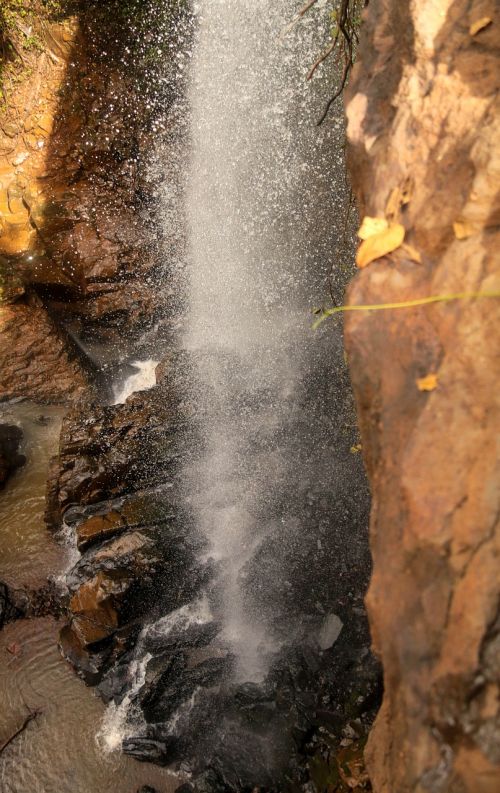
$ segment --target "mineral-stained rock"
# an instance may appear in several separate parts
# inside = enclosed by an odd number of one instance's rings
[[[82,585],[71,599],[69,606],[73,616],[71,624],[72,629],[83,646],[88,646],[98,643],[112,635],[118,626],[119,622],[117,609],[119,602],[126,593],[132,580],[131,576],[121,572],[108,573],[100,572],[94,578]]]
[[[72,350],[68,340],[57,327],[44,308],[36,303],[32,305],[18,302],[13,304],[0,304],[0,330],[2,341],[0,348],[0,370],[2,374],[0,386],[0,401],[21,397],[29,398],[34,401],[48,403],[70,403],[89,392],[89,375],[84,369],[76,352]]]
[[[77,546],[80,551],[84,550],[92,544],[96,542],[100,542],[114,535],[124,528],[125,524],[122,516],[117,510],[113,510],[103,515],[96,515],[88,518],[78,525],[77,530]]]
[[[15,90],[6,90],[7,105],[0,124],[0,254],[28,288],[35,290],[52,312],[82,335],[87,333],[118,342],[125,327],[129,338],[155,323],[164,307],[164,295],[157,287],[158,274],[164,270],[166,257],[175,256],[180,242],[180,223],[167,230],[159,197],[158,182],[168,178],[164,164],[156,171],[150,164],[164,128],[164,146],[170,146],[167,116],[173,93],[174,70],[155,84],[154,102],[144,89],[142,57],[134,55],[140,14],[152,14],[147,2],[139,5],[130,24],[110,4],[82,3],[58,11],[59,19],[55,22],[52,9],[21,9],[24,20],[42,46],[26,48],[23,36],[17,44],[22,56],[15,65]],[[175,22],[171,4],[165,7],[164,19],[157,4],[153,13],[162,31]],[[171,165],[173,182],[176,157],[164,158]],[[158,58],[158,70],[169,57]],[[149,63],[148,84],[155,64]]]
[[[367,599],[375,649],[384,662],[385,700],[369,742],[367,759],[375,793],[488,793],[500,789],[500,759],[497,748],[500,735],[499,685],[498,651],[500,590],[499,461],[497,438],[500,424],[499,357],[500,300],[481,296],[407,309],[350,313],[346,322],[346,341],[361,427],[364,454],[374,496],[370,531],[375,570]],[[405,246],[363,268],[351,286],[348,302],[355,304],[398,302],[435,295],[498,292],[500,138],[498,6],[493,0],[407,3],[396,0],[370,0],[347,104],[350,162],[362,216],[383,217],[405,225]],[[481,16],[495,21],[474,33],[474,24]],[[432,374],[430,391],[419,390],[419,380]]]
[[[17,425],[6,425],[2,424],[0,427],[0,489],[4,485],[11,472],[25,464],[26,457],[18,452],[20,442],[22,438],[22,430]]]

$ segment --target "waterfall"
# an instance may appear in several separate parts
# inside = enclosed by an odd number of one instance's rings
[[[112,750],[121,739],[124,752],[141,759],[180,764],[192,774],[215,775],[206,790],[271,789],[298,757],[314,728],[317,752],[329,752],[326,736],[332,722],[343,725],[343,703],[362,700],[348,671],[368,653],[369,638],[362,602],[370,567],[367,537],[368,492],[357,445],[357,430],[339,324],[331,323],[312,331],[313,307],[341,296],[350,270],[341,255],[350,195],[343,156],[344,122],[338,107],[320,128],[316,124],[332,91],[332,70],[319,71],[310,83],[306,78],[311,63],[329,40],[329,17],[321,1],[297,24],[289,25],[300,5],[292,0],[202,0],[195,6],[195,31],[187,93],[187,171],[183,188],[187,251],[178,276],[181,328],[157,388],[171,401],[176,450],[166,472],[165,499],[176,518],[163,540],[171,567],[170,599],[160,590],[148,625],[104,687],[118,692],[103,726],[100,744]],[[343,251],[352,253],[352,227]],[[368,677],[364,691],[373,692]]]
[[[341,217],[346,198],[342,161],[334,151],[343,127],[340,117],[320,128],[315,125],[331,87],[321,74],[309,84],[305,78],[312,58],[324,42],[328,20],[323,7],[316,8],[290,31],[286,29],[298,6],[290,0],[202,0],[197,6],[198,33],[194,48],[189,99],[192,138],[187,193],[189,281],[188,296],[189,310],[184,343],[195,362],[194,399],[200,419],[200,455],[185,473],[188,496],[199,530],[209,539],[211,556],[219,563],[221,579],[220,607],[225,637],[237,656],[239,679],[260,680],[266,672],[269,655],[280,645],[280,638],[264,614],[275,597],[265,582],[256,583],[254,569],[251,593],[245,583],[254,560],[275,528],[296,520],[288,508],[311,474],[304,452],[294,444],[298,432],[315,434],[319,469],[325,439],[318,424],[317,404],[304,408],[304,392],[315,387],[308,379],[321,334],[311,332],[311,309],[325,297],[336,232],[333,220]]]

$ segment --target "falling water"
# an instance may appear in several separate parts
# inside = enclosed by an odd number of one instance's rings
[[[332,88],[322,75],[308,84],[305,78],[314,54],[322,49],[329,19],[322,3],[290,30],[286,28],[299,7],[294,0],[202,0],[198,5],[198,36],[195,45],[190,93],[192,147],[187,196],[190,283],[189,288],[189,316],[184,343],[196,362],[195,399],[201,424],[201,454],[186,474],[190,501],[198,526],[209,540],[211,556],[219,563],[222,583],[221,608],[225,636],[238,658],[240,679],[261,680],[270,654],[281,640],[264,613],[272,597],[268,586],[253,583],[253,596],[244,584],[256,556],[275,525],[291,519],[282,503],[293,499],[298,477],[307,479],[305,455],[293,447],[296,432],[316,433],[319,447],[325,444],[317,424],[317,405],[302,415],[303,392],[315,385],[307,381],[322,336],[311,332],[311,308],[325,297],[336,235],[335,218],[341,218],[346,196],[341,156],[335,154],[342,126],[340,117],[319,129],[315,123]]]
[[[108,709],[99,743],[109,751],[122,742],[124,751],[142,759],[165,755],[195,773],[216,767],[230,790],[272,785],[290,762],[303,709],[334,712],[339,702],[354,696],[351,681],[342,676],[366,650],[368,638],[362,602],[370,566],[366,532],[368,495],[359,455],[351,453],[357,434],[339,326],[332,323],[312,332],[313,307],[341,294],[349,272],[338,255],[345,235],[349,190],[345,177],[343,116],[338,106],[321,127],[316,126],[332,90],[332,69],[318,71],[312,82],[305,79],[312,59],[327,44],[329,17],[321,1],[297,24],[289,25],[300,5],[293,0],[201,0],[195,9],[195,30],[188,94],[189,156],[185,187],[186,279],[181,265],[182,330],[162,381],[179,402],[176,430],[177,457],[167,472],[169,488],[166,498],[176,513],[175,539],[166,534],[167,552],[176,541],[183,549],[180,593],[167,602],[159,592],[160,616],[145,627],[129,660],[128,687]]]

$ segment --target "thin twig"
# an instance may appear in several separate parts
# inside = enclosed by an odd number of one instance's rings
[[[31,721],[35,719],[41,714],[42,710],[36,710],[34,711],[30,711],[24,720],[23,724],[11,734],[9,738],[5,740],[3,744],[0,747],[0,754],[2,754],[5,749],[23,732]]]
[[[328,57],[332,53],[336,46],[338,40],[339,32],[337,31],[333,41],[329,47],[319,57],[312,66],[307,76],[307,80],[310,80],[314,74],[316,70]]]
[[[385,310],[404,309],[439,303],[445,303],[467,299],[492,298],[500,298],[500,291],[483,291],[481,292],[468,292],[440,295],[434,295],[424,298],[419,298],[407,301],[360,305],[356,304],[337,306],[324,310],[312,326],[312,329],[316,329],[325,319],[336,314],[344,312]]]
[[[329,100],[326,105],[323,113],[321,117],[317,122],[317,126],[320,126],[325,120],[332,105],[335,101],[343,92],[352,63],[348,61],[344,64],[344,68],[341,83],[338,89],[335,93]]]
[[[283,39],[296,25],[300,20],[318,0],[309,0],[296,14],[291,21],[283,31],[279,37],[279,41],[283,40]]]

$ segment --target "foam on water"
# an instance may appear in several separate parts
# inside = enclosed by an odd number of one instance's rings
[[[153,655],[145,649],[146,640],[166,638],[175,630],[184,631],[192,625],[201,625],[209,622],[213,619],[207,597],[203,597],[198,600],[187,604],[166,616],[145,626],[139,635],[133,659],[129,665],[128,674],[130,680],[125,697],[117,706],[113,701],[108,706],[95,739],[103,752],[110,753],[121,749],[123,740],[139,733],[144,723],[142,713],[135,700],[145,681],[148,664]],[[195,701],[195,694],[192,698],[181,706],[171,718],[172,732],[177,722],[191,710]]]
[[[132,361],[130,365],[137,370],[129,376],[121,386],[114,389],[114,403],[115,405],[124,403],[129,396],[136,392],[151,389],[156,383],[155,371],[159,361],[152,359]]]

